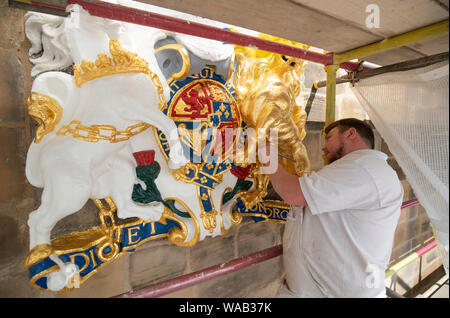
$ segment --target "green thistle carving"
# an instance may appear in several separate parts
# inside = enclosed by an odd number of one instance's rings
[[[174,213],[182,217],[187,218],[191,217],[189,213],[178,210],[175,206],[175,200],[170,200],[164,201],[161,196],[161,194],[156,185],[155,181],[159,174],[161,169],[159,163],[155,161],[153,164],[145,165],[136,167],[136,174],[138,178],[144,182],[146,186],[146,190],[139,184],[133,185],[132,200],[138,203],[147,204],[153,202],[161,202]]]

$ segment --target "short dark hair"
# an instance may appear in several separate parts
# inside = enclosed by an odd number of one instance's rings
[[[346,131],[350,128],[355,128],[358,133],[363,140],[369,145],[371,149],[374,149],[374,134],[372,128],[365,122],[355,118],[346,118],[334,122],[328,125],[325,129],[325,134],[328,134],[333,128],[338,127],[339,131],[342,133]]]

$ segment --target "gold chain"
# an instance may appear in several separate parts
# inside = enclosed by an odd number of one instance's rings
[[[61,127],[56,133],[56,135],[66,135],[71,134],[74,138],[79,139],[84,141],[95,142],[99,140],[107,140],[114,143],[127,140],[133,136],[145,130],[152,125],[145,123],[141,123],[127,127],[124,131],[118,131],[114,126],[110,125],[96,125],[86,126],[82,125],[80,121],[72,120],[69,125]]]

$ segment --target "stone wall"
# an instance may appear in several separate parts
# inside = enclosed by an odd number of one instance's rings
[[[23,10],[9,8],[7,0],[0,0],[0,28],[3,33],[0,39],[0,254],[0,297],[109,297],[225,262],[229,260],[281,244],[284,225],[275,223],[255,223],[250,219],[244,219],[241,224],[233,228],[224,236],[206,239],[191,247],[178,247],[163,239],[151,241],[141,246],[132,254],[123,256],[102,269],[70,294],[57,295],[39,291],[29,286],[27,273],[22,266],[28,251],[28,214],[39,206],[41,190],[33,188],[27,181],[24,172],[27,151],[35,125],[26,113],[25,102],[30,93],[32,81],[28,56],[29,43],[24,36]],[[267,261],[168,295],[168,297],[273,297],[279,285],[283,269],[280,256]],[[392,264],[430,240],[432,233],[425,211],[419,206],[403,210],[396,233],[392,257]],[[320,89],[316,97],[307,128],[308,135],[304,141],[309,152],[313,170],[322,168],[321,147],[323,140],[321,133],[323,123],[319,122],[324,116],[324,89]],[[56,237],[65,233],[84,230],[98,224],[96,207],[90,201],[82,210],[57,223],[51,237]],[[364,119],[365,115],[352,100],[344,96],[345,91],[337,91],[341,107],[337,114],[342,117],[353,116]],[[325,74],[321,65],[311,64],[304,76],[305,80],[304,96],[305,100],[309,97],[309,89],[313,81],[325,79]],[[398,172],[405,188],[405,200],[413,198],[414,194],[400,169],[382,139],[377,135],[377,148],[391,155],[390,162]],[[272,191],[268,197],[277,198],[276,194]]]
[[[37,202],[35,191],[26,180],[24,171],[27,149],[31,139],[30,120],[25,111],[25,100],[31,88],[30,65],[27,54],[29,46],[24,33],[23,10],[8,8],[8,0],[0,0],[0,29],[2,33],[0,37],[0,225],[0,297],[36,297],[40,293],[30,288],[27,281],[27,275],[23,267],[23,261],[28,252],[28,236],[27,217],[29,212],[35,208]]]

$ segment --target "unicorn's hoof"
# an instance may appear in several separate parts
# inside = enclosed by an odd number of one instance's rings
[[[78,267],[74,264],[68,263],[66,263],[63,269],[60,270],[56,272],[50,273],[47,277],[47,288],[52,291],[57,292],[61,290],[65,287],[66,287],[69,280],[73,278],[78,271]]]

